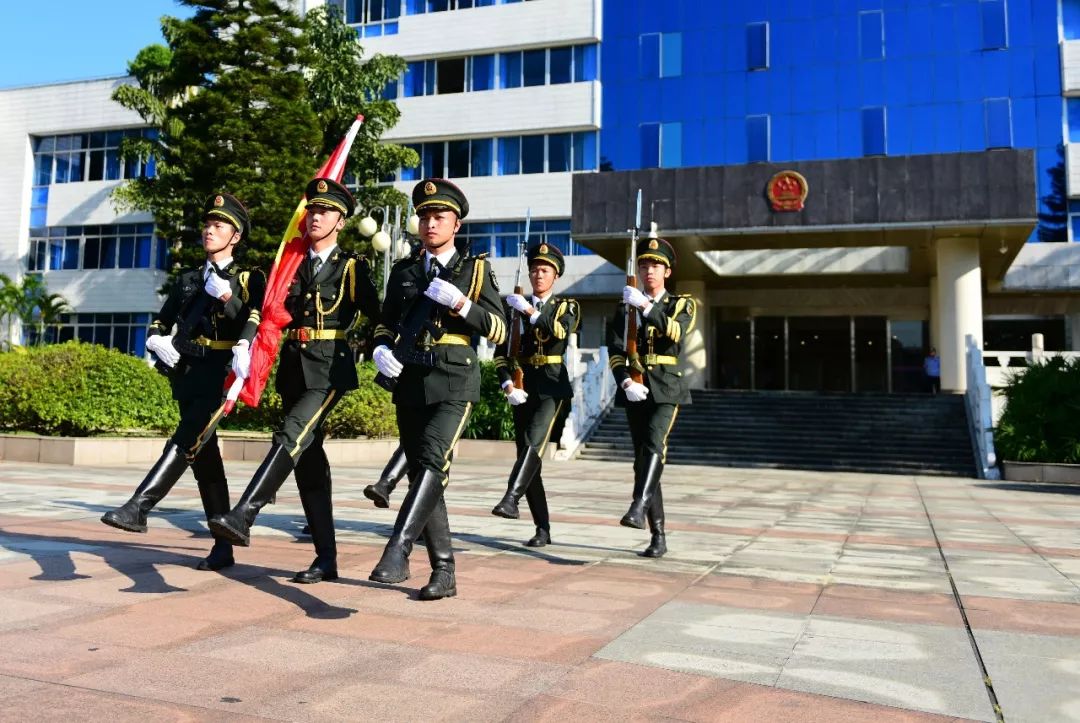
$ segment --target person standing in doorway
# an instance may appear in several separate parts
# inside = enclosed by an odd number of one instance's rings
[[[924,358],[923,367],[926,380],[926,391],[932,394],[936,394],[940,392],[940,359],[937,354],[936,348],[931,347],[928,355]]]

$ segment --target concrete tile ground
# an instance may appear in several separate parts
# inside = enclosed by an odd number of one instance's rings
[[[539,720],[826,721],[993,720],[995,716],[945,565],[950,570],[1006,721],[1080,720],[1080,491],[940,478],[669,467],[664,480],[670,554],[660,562],[639,558],[649,536],[617,525],[630,494],[625,464],[548,463],[545,472],[556,544],[540,550],[523,548],[532,524],[492,517],[508,468],[463,460],[455,464],[448,499],[458,565],[459,598],[428,604],[415,599],[428,574],[422,548],[413,558],[413,579],[388,587],[367,582],[397,511],[374,509],[361,493],[377,469],[335,468],[335,496],[341,581],[305,587],[288,582],[313,556],[291,482],[259,518],[252,547],[238,551],[239,564],[221,575],[192,569],[209,544],[194,483],[185,479],[153,515],[147,535],[124,534],[98,523],[100,513],[125,501],[145,471],[138,468],[88,469],[0,462],[0,704],[7,719],[64,720]],[[255,465],[229,465],[235,499]]]

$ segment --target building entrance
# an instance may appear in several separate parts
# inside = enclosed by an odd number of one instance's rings
[[[922,361],[927,339],[927,322],[922,320],[906,321],[890,320],[882,316],[761,316],[743,320],[727,320],[715,313],[714,337],[716,341],[710,382],[715,388],[732,389],[855,392],[905,392],[922,391]]]

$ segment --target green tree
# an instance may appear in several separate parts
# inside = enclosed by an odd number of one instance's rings
[[[139,85],[119,87],[113,98],[160,130],[157,138],[129,139],[121,150],[126,157],[155,158],[156,176],[129,180],[113,193],[118,207],[148,211],[154,216],[159,232],[172,246],[177,266],[195,265],[202,257],[199,216],[205,197],[224,189],[241,199],[250,211],[252,228],[245,244],[249,262],[268,267],[303,187],[344,131],[342,121],[361,112],[375,121],[363,131],[349,165],[354,171],[372,163],[373,170],[359,179],[374,199],[388,194],[373,185],[396,159],[410,160],[409,151],[378,148],[378,135],[397,119],[395,110],[365,91],[383,85],[404,67],[400,60],[376,58],[362,66],[355,34],[333,14],[313,13],[304,21],[282,0],[178,0],[195,11],[190,19],[162,18],[162,30],[168,44],[145,47],[128,66]]]
[[[74,312],[65,297],[58,293],[44,295],[39,301],[36,322],[38,343],[46,343],[47,330],[52,329],[54,333],[53,342],[59,341],[59,331],[63,324],[63,317]]]

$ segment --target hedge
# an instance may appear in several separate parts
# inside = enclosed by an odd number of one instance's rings
[[[1004,392],[1006,407],[995,431],[995,444],[998,457],[1005,460],[1046,463],[1080,463],[1080,426],[1077,422],[1080,417],[1080,361],[1052,358],[1041,364],[1032,365],[1021,375],[1014,375]]]
[[[167,380],[138,358],[105,347],[73,341],[57,345],[18,347],[13,351],[0,354],[0,429],[27,431],[48,435],[82,436],[127,433],[138,430],[162,434],[171,434],[178,422],[178,413]],[[376,371],[371,361],[357,365],[360,388],[345,395],[326,422],[327,435],[334,438],[397,437],[396,416],[390,395],[374,383]],[[500,388],[493,364],[482,363],[482,401],[476,405],[464,436],[471,438],[512,439],[512,415]],[[271,377],[257,409],[241,405],[222,423],[223,430],[273,431],[281,422],[281,401]]]
[[[140,359],[105,347],[73,341],[65,344],[24,347],[0,355],[0,429],[29,431],[49,435],[81,436],[137,430],[145,430],[163,433],[171,432],[179,421],[178,412],[166,379],[152,370]]]

